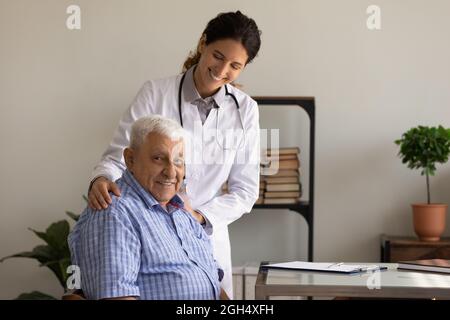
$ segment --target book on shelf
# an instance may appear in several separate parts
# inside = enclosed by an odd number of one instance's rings
[[[263,155],[261,159],[261,163],[262,162],[265,160],[265,162],[283,160],[293,160],[298,159],[298,156],[295,154],[284,154],[280,155],[276,154],[278,155]]]
[[[273,174],[268,175],[264,175],[266,181],[269,177],[273,178],[278,177],[299,177],[299,172],[298,170],[286,169],[282,169],[275,172],[273,172]],[[272,173],[271,171],[270,173]]]
[[[274,161],[270,161],[266,164],[262,164],[260,165],[264,168],[278,168],[278,170],[283,169],[288,169],[295,170],[299,168],[300,166],[300,162],[298,159],[294,159],[292,160],[286,160]]]
[[[271,191],[300,191],[300,186],[297,182],[297,184],[267,184],[266,187],[266,191],[270,192]]]
[[[264,195],[265,198],[300,198],[301,196],[301,192],[299,191],[293,191],[289,192],[265,192]]]
[[[301,200],[298,198],[265,198],[264,200],[264,204],[295,204],[299,202]]]
[[[283,155],[290,154],[299,154],[300,152],[300,151],[299,147],[283,147],[285,148],[280,148],[266,149],[261,152],[264,154],[270,155],[275,154]]]
[[[264,202],[264,198],[260,196],[257,200],[256,199],[255,205],[259,204],[263,204]]]
[[[269,176],[265,178],[266,183],[269,184],[275,184],[292,183],[299,183],[299,179],[297,176],[291,177],[275,177]]]
[[[450,260],[438,259],[429,259],[425,260],[421,260],[401,261],[398,262],[398,269],[402,269],[422,271],[432,272],[445,273],[450,273]]]

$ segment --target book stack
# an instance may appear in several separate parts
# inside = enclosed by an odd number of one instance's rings
[[[298,147],[293,147],[289,148],[269,149],[263,151],[261,159],[261,180],[265,181],[265,189],[263,203],[266,204],[293,204],[298,203],[302,193],[300,181],[299,177],[300,177],[299,171],[300,163],[298,155],[300,151]]]
[[[298,155],[300,151],[298,147],[293,147],[289,148],[269,149],[263,151],[261,158],[261,171],[259,193],[259,197],[255,203],[256,205],[261,204],[294,204],[299,202],[302,192],[300,181],[300,176],[299,171],[300,163]],[[228,193],[228,182],[225,182],[222,187],[222,194]]]

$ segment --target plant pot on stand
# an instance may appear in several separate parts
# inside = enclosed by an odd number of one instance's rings
[[[447,208],[447,204],[431,204],[429,176],[434,176],[436,170],[435,163],[447,163],[450,152],[450,129],[446,129],[441,126],[437,127],[429,127],[419,126],[409,130],[403,134],[401,139],[394,141],[400,148],[399,155],[404,163],[411,169],[422,169],[421,174],[426,176],[427,194],[427,203],[423,204],[413,204],[413,220],[414,230],[418,236],[422,241],[439,241],[440,237],[445,229]]]
[[[441,236],[445,229],[446,224],[447,204],[412,204],[413,212],[413,220],[414,230],[417,235],[421,241],[439,241]]]

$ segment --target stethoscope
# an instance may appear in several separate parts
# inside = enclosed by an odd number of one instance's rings
[[[225,96],[231,96],[236,106],[238,114],[239,114],[239,118],[243,132],[243,137],[240,142],[238,148],[234,148],[224,147],[219,141],[218,137],[219,129],[218,131],[219,117],[219,113],[220,115],[219,109],[221,109],[217,106],[213,107],[217,110],[216,123],[216,143],[224,150],[235,150],[240,149],[242,145],[245,141],[246,134],[241,115],[240,110],[240,106],[234,94],[228,91],[227,85],[225,84]],[[182,89],[186,73],[185,71],[180,81],[178,96],[178,107],[180,123],[183,128],[182,105]]]

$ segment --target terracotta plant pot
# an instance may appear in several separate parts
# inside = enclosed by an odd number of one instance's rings
[[[413,219],[414,229],[420,240],[425,241],[439,241],[441,236],[445,229],[447,208],[448,206],[445,204],[412,204],[413,210]]]

